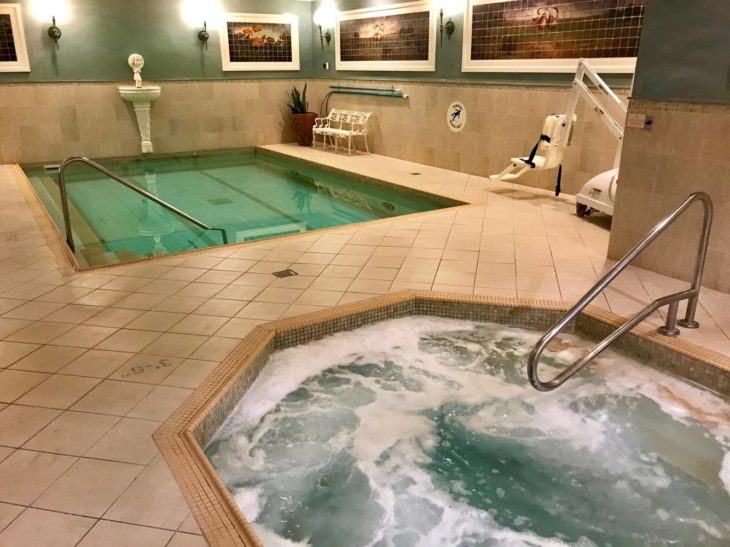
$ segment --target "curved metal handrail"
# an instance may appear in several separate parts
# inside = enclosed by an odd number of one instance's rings
[[[702,192],[692,194],[678,207],[660,222],[630,251],[567,312],[533,347],[528,360],[528,374],[531,385],[536,389],[544,392],[556,389],[578,372],[616,340],[628,332],[659,308],[669,305],[666,324],[658,330],[666,336],[678,336],[677,323],[686,328],[698,328],[699,324],[695,319],[713,217],[713,205],[710,196]],[[538,368],[540,358],[550,342],[577,316],[643,251],[693,204],[698,201],[704,206],[703,228],[699,246],[693,281],[689,289],[662,297],[654,301],[602,341],[586,355],[571,365],[551,380],[544,382],[539,379]],[[684,320],[677,321],[677,316],[679,301],[688,300],[686,315]]]
[[[67,167],[75,163],[82,163],[89,166],[128,188],[158,204],[164,208],[203,229],[213,231],[220,231],[224,244],[228,244],[228,239],[226,231],[221,228],[211,227],[143,189],[122,178],[98,163],[88,158],[81,156],[75,156],[66,159],[61,164],[59,169],[58,180],[60,192],[62,210],[67,243],[73,252],[75,248],[73,240],[65,178],[65,171]]]

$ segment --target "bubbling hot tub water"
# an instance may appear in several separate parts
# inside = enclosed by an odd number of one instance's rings
[[[206,449],[208,457],[266,546],[310,545],[320,547],[584,545],[730,545],[730,404],[716,396],[608,351],[593,366],[554,393],[535,392],[525,380],[525,355],[539,335],[531,331],[492,324],[425,317],[390,320],[277,352]],[[588,348],[586,341],[565,334],[546,355],[545,375],[564,366]]]

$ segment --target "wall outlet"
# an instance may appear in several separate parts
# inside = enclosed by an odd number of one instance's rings
[[[324,62],[323,65],[324,70],[330,70],[330,63],[328,62]]]
[[[653,117],[643,114],[634,113],[627,116],[626,125],[627,128],[644,129],[650,129],[653,124]]]

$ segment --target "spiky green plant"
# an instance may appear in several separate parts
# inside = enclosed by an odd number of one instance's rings
[[[304,114],[308,112],[307,91],[307,84],[305,83],[304,87],[302,92],[300,92],[295,85],[290,94],[290,98],[288,106],[293,114]]]

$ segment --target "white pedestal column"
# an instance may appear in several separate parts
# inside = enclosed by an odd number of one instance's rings
[[[141,149],[142,153],[153,153],[153,145],[151,141],[151,124],[150,119],[151,103],[143,102],[136,102],[133,104],[141,139]]]

